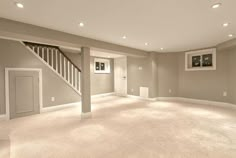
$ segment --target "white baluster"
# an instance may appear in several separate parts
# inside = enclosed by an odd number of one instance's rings
[[[72,63],[71,65],[71,70],[72,76],[71,74],[72,78],[71,76],[72,85],[74,88],[74,67]]]
[[[64,67],[64,79],[67,79],[66,74],[66,60],[64,56],[64,63],[63,61]]]
[[[43,53],[44,55],[44,48],[40,49],[42,50],[41,53],[41,57]],[[40,54],[39,55],[40,57]]]
[[[79,92],[81,92],[81,88],[80,75],[82,73],[78,72],[78,84]]]
[[[67,70],[68,76],[68,81],[70,84],[70,62],[68,61],[67,69],[68,68]]]
[[[32,47],[32,48],[35,53],[35,46]]]
[[[51,52],[51,61],[52,67],[54,70],[54,49],[52,47]]]
[[[60,64],[60,72],[61,76],[63,76],[62,71],[62,56],[60,52],[59,56]]]
[[[76,91],[78,88],[78,72],[76,68],[75,70],[75,85]]]
[[[39,54],[39,45],[37,48],[36,54],[37,53],[38,56]]]
[[[55,59],[56,68],[56,72],[58,72],[59,74],[58,67],[58,51],[56,49],[55,54],[56,61]]]
[[[45,51],[43,47],[44,52],[43,50],[42,53],[42,59],[44,60]]]

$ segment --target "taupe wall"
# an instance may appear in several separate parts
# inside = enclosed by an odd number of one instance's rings
[[[81,54],[77,53],[72,53],[64,52],[63,50],[63,52],[73,63],[74,64],[79,68],[81,69]]]
[[[111,73],[105,74],[95,74],[94,71],[94,57],[91,56],[90,59],[90,64],[91,82],[91,95],[101,94],[106,93],[110,93],[114,92],[114,59],[109,59],[110,61],[110,65]],[[81,54],[77,54],[73,53],[64,52],[67,56],[68,57],[71,59],[74,64],[80,68],[81,68]]]
[[[217,51],[217,70],[213,71],[185,71],[185,53],[180,53],[179,58],[179,97],[207,100],[216,101],[226,102],[228,101],[228,97],[223,97],[223,93],[224,91],[228,91],[228,83],[227,81],[229,68],[228,63],[228,53],[225,51],[220,50],[222,51]]]
[[[228,88],[229,98],[229,102],[236,105],[236,47],[235,47],[232,49],[228,50],[228,56],[229,68],[228,73],[229,71],[228,82]]]
[[[145,58],[140,58],[128,57],[128,94],[133,95],[139,96],[139,87],[144,86],[149,87],[150,97],[182,97],[186,98],[206,100],[223,102],[227,102],[231,103],[236,104],[236,47],[229,49],[223,49],[217,50],[217,71],[185,71],[185,53],[157,53],[155,54],[151,53],[149,57]],[[223,92],[227,92],[228,96],[223,96]],[[139,71],[138,67],[142,67],[143,69]],[[131,89],[135,90],[132,93]],[[171,93],[170,94],[169,89],[171,89]]]
[[[158,73],[158,77],[157,79],[159,84],[155,85],[158,89],[158,97],[174,97],[178,96],[178,83],[179,79],[178,70],[178,53],[171,53],[167,54],[161,53],[159,54],[157,59],[158,59],[157,63],[158,63],[157,67]]]
[[[91,57],[90,60],[90,64],[91,82],[91,94],[93,95],[105,93],[109,93],[114,92],[114,61],[113,59],[109,59],[110,61],[110,66],[111,72],[106,74],[107,73],[101,74],[95,74],[94,71],[94,57]]]
[[[133,95],[139,96],[139,87],[149,87],[149,96],[150,98],[161,97],[174,97],[178,95],[178,54],[167,54],[155,53],[151,53],[149,57],[146,58],[142,58],[128,57],[127,63],[128,65],[128,94]],[[172,93],[169,93],[169,89],[171,89]],[[139,69],[139,67],[142,67],[142,70]]]
[[[44,107],[54,106],[57,105],[80,101],[80,96],[74,91],[61,79],[50,69],[46,66],[39,60],[21,44],[19,42],[4,40],[0,39],[0,114],[4,114],[5,112],[5,80],[4,82],[5,76],[4,71],[5,67],[28,68],[41,68],[43,72],[43,103]],[[55,102],[51,102],[51,97],[55,97]]]
[[[133,95],[139,96],[139,88],[142,87],[149,87],[150,85],[151,78],[150,77],[152,71],[151,70],[150,58],[143,58],[131,57],[127,57],[127,90],[128,94]],[[138,68],[142,68],[141,70]]]

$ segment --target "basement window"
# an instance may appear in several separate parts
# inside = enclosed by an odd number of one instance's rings
[[[214,48],[210,49],[208,49],[195,51],[187,52],[185,55],[185,71],[192,71],[209,70],[216,70],[216,49]]]
[[[94,73],[110,73],[110,61],[109,59],[95,58],[94,59]]]

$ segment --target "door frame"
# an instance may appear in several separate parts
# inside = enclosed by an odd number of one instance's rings
[[[10,120],[10,112],[9,95],[9,72],[12,71],[35,71],[39,73],[39,99],[40,113],[42,112],[43,104],[43,97],[42,92],[43,94],[42,87],[42,69],[36,68],[5,68],[5,96],[6,112],[6,119],[9,120]]]
[[[125,56],[123,57],[115,58],[114,60],[114,90],[117,95],[127,96],[128,94],[128,67],[127,56]],[[125,68],[126,66],[126,71],[125,76],[126,74],[125,90],[125,94],[124,95],[120,94],[117,94],[116,89],[115,91],[116,83],[116,76],[115,75],[116,71],[115,73],[116,69],[116,63],[115,65],[116,61],[115,60],[120,59],[122,58],[125,58],[126,62]]]

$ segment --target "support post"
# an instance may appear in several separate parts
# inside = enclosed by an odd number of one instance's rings
[[[82,77],[81,76],[82,82],[81,82],[82,104],[82,118],[92,117],[91,116],[91,100],[90,83],[90,48],[86,47],[82,47],[81,59]]]

